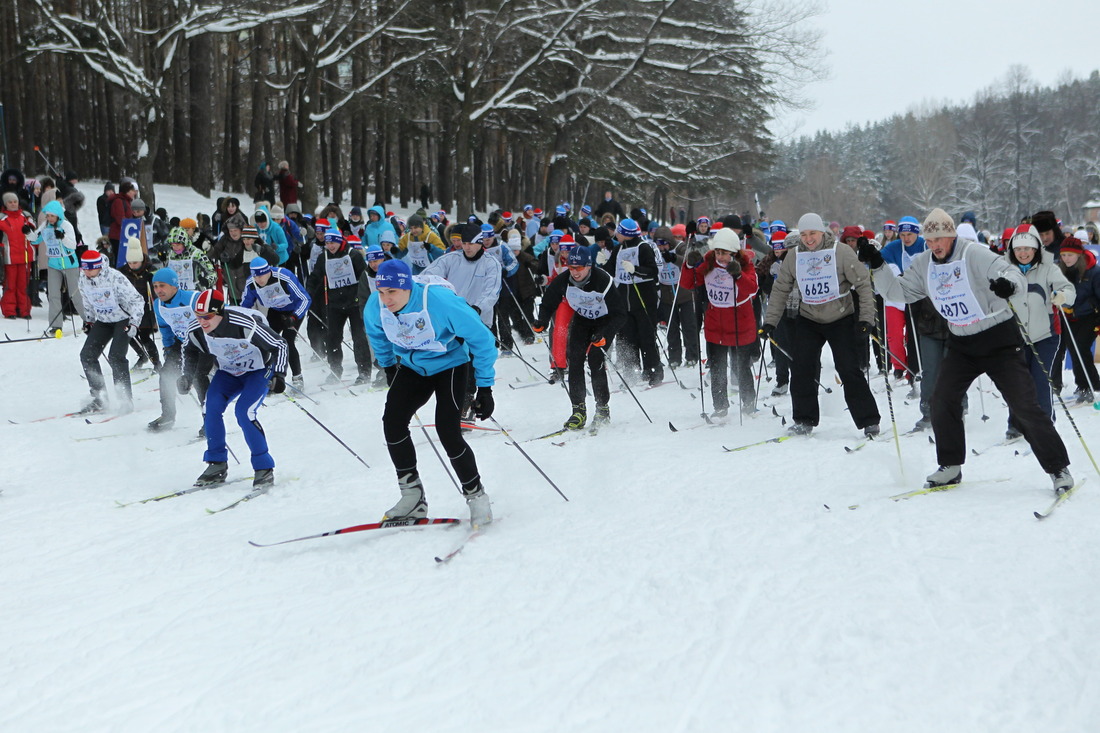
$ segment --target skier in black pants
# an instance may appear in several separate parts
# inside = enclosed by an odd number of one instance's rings
[[[962,478],[962,465],[967,455],[963,417],[963,398],[971,383],[984,372],[989,375],[1007,403],[1013,420],[1023,434],[1044,470],[1050,475],[1056,494],[1073,488],[1067,450],[1049,415],[1041,408],[1023,354],[1025,346],[1016,319],[1006,300],[1028,286],[1024,275],[1007,260],[977,242],[957,237],[954,221],[938,207],[929,214],[922,227],[929,249],[917,255],[899,278],[886,266],[880,253],[864,239],[858,248],[860,258],[872,269],[875,290],[887,300],[913,302],[927,297],[949,323],[948,347],[933,391],[931,420],[940,467],[926,478],[928,487],[958,483]]]
[[[625,303],[626,319],[620,333],[620,362],[633,369],[639,367],[637,353],[641,350],[643,376],[652,387],[663,383],[664,375],[656,338],[657,290],[658,268],[653,248],[641,239],[641,231],[637,222],[630,218],[620,221],[615,234],[618,243],[609,250],[603,250],[607,253],[603,263],[596,262],[607,272],[612,275]]]
[[[436,399],[435,421],[437,434],[455,471],[470,512],[470,522],[475,528],[492,522],[490,503],[484,490],[474,454],[461,433],[460,414],[468,369],[473,369],[478,390],[472,406],[477,418],[488,419],[494,411],[493,386],[497,353],[494,336],[474,309],[445,285],[414,283],[410,267],[402,260],[387,260],[378,269],[374,290],[362,312],[367,332],[380,365],[385,369],[389,386],[383,417],[383,428],[388,450],[397,473],[401,500],[384,514],[384,520],[426,518],[427,508],[409,427],[412,416],[434,395]]]
[[[349,249],[344,237],[339,231],[330,229],[324,235],[325,245],[308,280],[307,289],[313,302],[324,302],[326,347],[329,364],[332,373],[326,383],[337,383],[343,372],[343,351],[341,347],[345,323],[350,323],[354,358],[359,373],[355,385],[369,384],[371,372],[370,348],[364,331],[361,306],[358,299],[359,281],[366,271],[366,263],[361,251]]]
[[[585,362],[589,365],[596,405],[596,414],[592,424],[596,427],[609,422],[609,389],[605,363],[605,349],[627,316],[610,274],[592,266],[590,250],[579,246],[568,255],[569,277],[558,277],[553,280],[543,297],[538,319],[532,324],[537,333],[544,330],[564,297],[574,312],[569,328],[567,346],[568,384],[573,413],[564,424],[566,429],[579,430],[585,426],[587,419],[585,395]]]

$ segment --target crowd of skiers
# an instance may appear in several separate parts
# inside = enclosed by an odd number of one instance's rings
[[[997,236],[977,232],[969,212],[959,223],[937,208],[922,222],[908,215],[875,232],[805,213],[792,230],[781,221],[702,217],[671,227],[649,220],[643,208],[626,213],[609,191],[595,209],[562,203],[546,213],[532,205],[451,221],[446,212],[421,209],[406,220],[380,207],[326,205],[312,215],[303,211],[292,176],[293,201],[268,196],[268,171],[261,167],[253,212],[246,215],[238,198],[221,198],[214,213],[175,220],[162,210],[148,217],[133,180],[107,185],[100,209],[101,236],[90,246],[57,196],[34,212],[33,190],[5,174],[1,230],[6,266],[4,316],[29,317],[40,269],[46,270],[51,333],[71,311],[80,315],[89,336],[82,353],[95,412],[107,408],[98,357],[113,338],[109,358],[122,412],[130,408],[127,344],[161,373],[162,413],[148,428],[170,428],[176,415],[173,385],[206,401],[207,483],[224,479],[224,434],[220,412],[239,393],[238,416],[252,450],[257,480],[273,481],[272,463],[254,413],[267,392],[283,392],[288,369],[295,391],[305,388],[297,336],[302,327],[309,352],[328,366],[327,384],[343,384],[343,347],[350,336],[357,385],[390,389],[384,423],[403,498],[387,517],[424,516],[427,511],[406,429],[413,411],[435,394],[440,437],[482,522],[491,517],[473,458],[461,436],[460,421],[492,417],[492,366],[498,354],[546,364],[548,382],[564,381],[570,404],[565,431],[588,426],[586,369],[594,399],[593,429],[610,422],[609,366],[627,388],[656,388],[679,369],[710,384],[711,420],[728,418],[732,377],[742,414],[753,415],[767,346],[775,368],[774,398],[790,393],[794,434],[810,434],[818,424],[822,349],[827,343],[852,421],[870,440],[879,435],[882,417],[869,384],[874,375],[919,390],[922,417],[913,430],[933,429],[941,465],[927,480],[940,485],[960,480],[966,391],[976,377],[987,373],[1011,407],[1006,437],[1027,439],[1058,490],[1072,487],[1065,448],[1054,428],[1053,390],[1061,390],[1061,362],[1068,347],[1080,402],[1092,402],[1098,379],[1090,352],[1100,324],[1100,275],[1095,228],[1066,233],[1051,212],[1040,212]],[[547,343],[546,361],[520,348],[538,340]],[[133,237],[123,237],[123,221],[143,222]]]

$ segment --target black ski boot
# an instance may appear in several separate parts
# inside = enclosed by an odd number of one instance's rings
[[[198,487],[215,486],[224,483],[228,470],[228,462],[210,462],[205,470],[195,482],[194,486]]]
[[[273,469],[259,469],[254,472],[253,483],[253,488],[268,487],[273,486],[275,481]]]

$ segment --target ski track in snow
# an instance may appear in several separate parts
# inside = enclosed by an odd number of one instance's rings
[[[1032,457],[1013,456],[1020,443],[969,458],[963,472],[972,485],[894,503],[885,497],[919,485],[936,460],[925,434],[902,437],[903,484],[882,393],[883,437],[851,456],[842,449],[860,441],[838,390],[821,397],[823,423],[813,436],[726,454],[721,450],[785,433],[771,412],[721,426],[671,433],[665,424],[695,425],[700,401],[671,387],[637,394],[655,421],[649,425],[628,395],[612,395],[612,426],[557,448],[550,439],[522,444],[571,499],[566,504],[502,435],[476,432],[469,437],[500,522],[444,567],[432,560],[465,537],[466,526],[364,532],[257,550],[246,541],[274,541],[376,520],[398,495],[380,431],[384,393],[321,395],[300,402],[372,464],[369,471],[284,398],[273,395],[259,414],[278,466],[272,492],[216,517],[204,513],[248,493],[247,482],[121,510],[113,505],[187,487],[202,469],[203,444],[186,445],[201,422],[194,401],[181,397],[175,431],[150,435],[143,426],[159,413],[158,393],[137,388],[135,413],[100,426],[75,418],[29,421],[78,409],[87,396],[77,356],[84,337],[0,347],[0,378],[6,386],[1,436],[7,468],[0,503],[0,670],[0,731],[312,731],[344,726],[383,731],[967,731],[1093,731],[1098,720],[1096,583],[1100,562],[1095,536],[1100,506],[1087,486],[1042,524],[1030,515],[1050,500],[1049,480]],[[520,441],[557,429],[570,411],[560,387],[514,391],[504,385],[528,374],[518,358],[498,360],[497,419]],[[412,428],[432,515],[466,518],[466,507],[416,427]],[[1005,409],[987,394],[985,423],[973,390],[967,446],[984,449],[1003,435]],[[1079,478],[1093,471],[1063,413],[1057,420]],[[230,477],[249,476],[247,450],[228,412],[229,443],[245,465],[230,464]],[[159,201],[175,214],[194,209],[178,188],[158,185]],[[1100,439],[1100,413],[1072,411],[1087,441]],[[894,392],[900,433],[912,426],[919,412]],[[326,374],[304,356],[307,392]],[[546,350],[536,343],[523,356],[542,368]],[[12,338],[22,337],[23,321],[3,321]],[[44,328],[44,312],[36,309],[31,332]],[[789,414],[789,397],[775,398],[780,413]],[[430,404],[419,415],[434,422]]]

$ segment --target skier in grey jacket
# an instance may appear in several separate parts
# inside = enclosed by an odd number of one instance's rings
[[[961,481],[966,452],[962,399],[971,383],[982,374],[987,372],[1007,402],[1013,418],[1044,469],[1052,478],[1054,490],[1060,493],[1073,487],[1067,451],[1048,414],[1041,409],[1022,353],[1026,347],[1008,299],[1027,288],[1027,279],[1018,268],[980,243],[957,237],[955,223],[941,208],[931,211],[923,225],[923,234],[930,249],[916,256],[902,275],[896,276],[885,264],[880,252],[864,240],[859,247],[859,256],[871,269],[875,290],[887,300],[913,302],[928,297],[949,324],[949,345],[932,397],[932,423],[939,466],[927,479],[927,486],[949,485]]]

